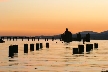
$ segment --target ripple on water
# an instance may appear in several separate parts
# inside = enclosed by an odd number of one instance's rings
[[[96,49],[89,54],[85,54],[87,53],[80,55],[72,55],[72,48],[77,47],[78,47],[79,42],[73,42],[67,45],[64,44],[58,41],[57,42],[53,42],[49,40],[50,46],[50,48],[48,49],[45,48],[45,43],[47,43],[43,40],[40,40],[40,42],[42,42],[44,46],[42,50],[37,51],[36,52],[36,48],[34,49],[35,51],[32,52],[31,53],[29,48],[28,54],[26,54],[23,53],[24,48],[23,47],[25,43],[28,43],[28,46],[31,42],[32,43],[36,44],[38,41],[30,41],[28,42],[27,40],[23,41],[17,40],[19,41],[6,41],[6,43],[4,44],[0,44],[0,47],[2,47],[0,51],[0,72],[18,72],[101,72],[103,70],[107,70],[108,66],[108,53],[107,48],[108,48],[107,44],[108,42],[106,40],[103,44],[103,41],[98,41],[99,45],[99,47],[97,51]],[[19,44],[19,52],[17,57],[17,55],[13,58],[8,58],[8,46],[13,43],[15,44]],[[96,42],[97,44],[97,41],[92,41],[94,40],[91,41],[92,43]]]

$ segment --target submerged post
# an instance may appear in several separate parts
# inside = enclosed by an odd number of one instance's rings
[[[16,40],[17,42],[17,38],[16,36]]]
[[[62,41],[61,36],[60,39],[59,37],[60,41]]]
[[[93,44],[90,44],[90,47],[92,51],[93,49]]]
[[[10,45],[9,48],[9,57],[11,57],[11,59],[14,55],[14,50],[12,45]]]
[[[28,36],[28,40],[29,42],[29,38]]]
[[[32,36],[32,40],[33,42],[33,38]]]
[[[7,36],[7,40],[8,42],[8,38]]]
[[[90,52],[92,48],[91,49],[90,44],[86,44],[86,52]]]
[[[54,37],[52,37],[52,41],[54,41]]]
[[[98,48],[98,43],[94,43],[94,48]]]
[[[85,44],[85,38],[83,38],[83,44]]]
[[[47,40],[48,42],[48,37]]]
[[[44,48],[43,47],[43,44],[41,42],[40,44],[40,49]]]
[[[36,50],[39,50],[39,43],[36,43]]]
[[[28,44],[24,44],[24,53],[28,53]]]
[[[45,40],[46,42],[46,37]]]
[[[34,51],[34,44],[30,44],[30,51]]]
[[[38,36],[38,40],[39,42],[39,38]]]
[[[11,37],[9,37],[10,39],[11,42]]]
[[[14,42],[14,38],[13,36],[13,40]]]
[[[13,45],[13,47],[14,53],[18,53],[18,45]]]
[[[78,54],[78,48],[73,48],[73,54]]]
[[[79,54],[83,54],[84,52],[84,45],[78,45],[79,53]]]
[[[46,43],[46,48],[49,48],[49,43]]]
[[[22,40],[23,42],[23,38],[22,36]]]
[[[34,42],[35,41],[35,37],[33,37]]]

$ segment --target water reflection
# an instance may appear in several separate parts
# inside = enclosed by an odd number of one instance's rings
[[[42,40],[41,42],[43,43],[43,49],[38,51],[35,50],[36,48],[31,52],[28,48],[28,53],[24,55],[23,44],[27,43],[27,41],[23,41],[23,42],[19,40],[20,41],[12,42],[5,42],[7,43],[1,46],[4,48],[1,48],[0,53],[0,71],[3,72],[3,71],[6,72],[10,71],[12,72],[16,71],[21,72],[65,72],[92,72],[99,72],[103,71],[108,70],[108,57],[107,59],[108,53],[106,47],[107,49],[108,45],[107,47],[106,44],[102,44],[103,42],[104,41],[99,41],[98,42],[100,45],[98,50],[94,50],[87,54],[86,52],[83,54],[78,54],[72,55],[72,48],[77,47],[78,47],[79,42],[74,42],[69,44],[65,44],[58,41],[54,42],[50,41],[50,45],[49,49],[46,49],[45,44],[46,43]],[[8,46],[13,43],[19,44],[19,52],[18,54],[14,54],[14,57],[12,58],[8,58]],[[28,45],[31,43],[32,43],[36,44],[35,40],[34,42],[29,42]],[[92,41],[90,41],[93,42],[93,43],[98,41]],[[107,41],[104,43],[108,43]],[[102,47],[100,46],[102,45]],[[105,47],[103,46],[105,45]],[[102,70],[103,69],[105,70]]]

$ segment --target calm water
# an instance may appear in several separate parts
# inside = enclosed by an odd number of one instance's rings
[[[6,42],[2,44],[1,42],[0,47],[0,72],[99,72],[103,71],[108,70],[108,41],[106,40],[93,40],[89,43],[98,43],[99,45],[99,46],[98,50],[94,50],[90,53],[92,54],[86,54],[86,53],[82,55],[72,55],[72,48],[74,48],[78,47],[78,44],[82,44],[82,42],[73,42],[69,44],[68,45],[63,43],[58,40],[54,41],[49,40],[48,42],[50,43],[50,48],[48,49],[46,49],[45,44],[46,42],[44,40],[36,41],[26,41],[28,40],[20,41],[22,40],[14,41],[6,41],[5,39]],[[24,45],[25,43],[29,44],[34,43],[36,46],[36,43],[43,43],[44,48],[43,49],[38,51],[30,52],[30,49],[28,54],[24,54]],[[18,57],[10,58],[8,56],[8,46],[12,44],[18,44],[19,48],[19,50]]]

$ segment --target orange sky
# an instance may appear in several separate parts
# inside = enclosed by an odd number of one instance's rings
[[[76,33],[80,31],[91,30],[96,32],[100,32],[106,30],[108,30],[107,28],[108,26],[108,0],[0,0],[0,35],[27,35],[31,36],[38,35],[52,35],[59,34],[63,33],[66,27],[70,29],[69,30],[73,33]]]

